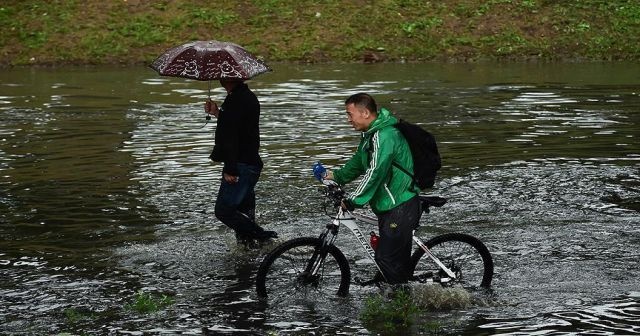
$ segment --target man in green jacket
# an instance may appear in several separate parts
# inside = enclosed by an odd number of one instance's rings
[[[358,208],[369,204],[378,219],[380,237],[375,257],[387,282],[391,284],[406,283],[410,274],[410,261],[413,230],[417,227],[421,214],[421,208],[418,196],[420,191],[414,184],[411,177],[392,164],[399,165],[408,171],[413,171],[413,161],[408,143],[394,126],[398,121],[389,111],[383,108],[378,111],[375,100],[369,94],[359,93],[348,98],[345,103],[348,120],[355,130],[363,132],[361,140],[356,152],[342,168],[327,173],[327,177],[342,185],[350,182],[363,175],[363,177],[355,190],[343,202],[343,207],[349,209]]]

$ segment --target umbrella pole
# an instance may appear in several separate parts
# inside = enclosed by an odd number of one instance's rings
[[[210,98],[211,82],[209,79],[208,84],[208,98],[207,102],[208,104],[211,99]],[[208,114],[207,113],[205,117],[206,121],[205,124],[200,128],[204,128],[208,123],[211,119],[211,116]]]

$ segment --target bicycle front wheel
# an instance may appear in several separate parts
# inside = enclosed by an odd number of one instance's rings
[[[265,256],[258,269],[256,279],[256,289],[259,297],[280,300],[287,298],[304,298],[310,296],[314,298],[324,294],[344,296],[348,294],[350,282],[350,270],[348,262],[343,253],[334,245],[330,246],[325,256],[321,255],[320,250],[322,239],[310,237],[303,237],[287,241],[278,246]],[[312,265],[316,265],[316,269],[312,271]]]
[[[478,238],[462,233],[448,233],[431,238],[426,244],[431,253],[456,275],[456,280],[451,279],[421,248],[416,249],[412,256],[413,274],[413,279],[422,282],[432,280],[443,283],[447,282],[460,285],[464,288],[469,289],[480,287],[488,288],[491,284],[494,269],[491,255],[488,249]]]

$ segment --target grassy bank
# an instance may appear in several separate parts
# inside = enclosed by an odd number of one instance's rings
[[[191,40],[226,40],[235,42],[270,61],[324,62],[329,61],[475,61],[484,59],[525,60],[640,60],[640,2],[633,0],[445,0],[434,1],[414,0],[299,0],[242,0],[213,2],[190,0],[169,1],[123,0],[103,1],[99,0],[27,1],[2,1],[0,5],[0,65],[67,64],[148,63],[167,48]]]

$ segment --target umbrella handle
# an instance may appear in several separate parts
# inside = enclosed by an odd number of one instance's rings
[[[211,116],[209,115],[208,114],[205,118],[206,120],[205,124],[200,128],[203,128],[208,124],[211,119]]]

